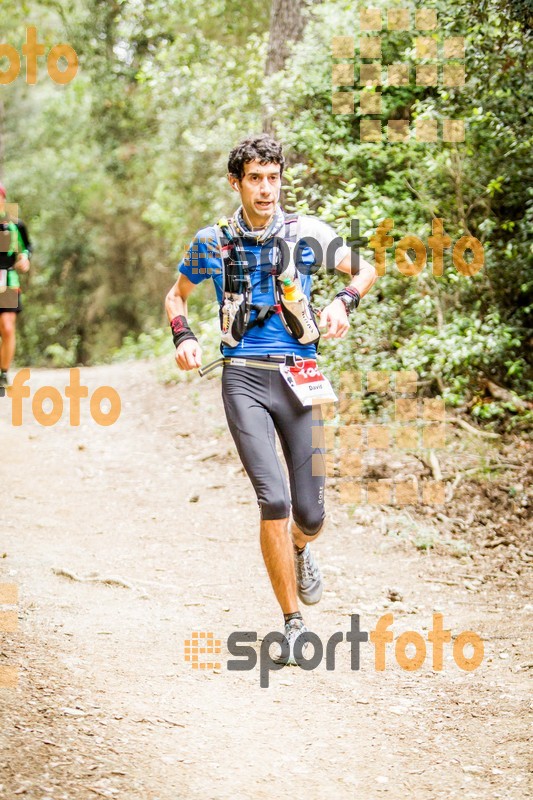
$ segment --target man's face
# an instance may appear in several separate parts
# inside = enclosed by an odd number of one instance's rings
[[[273,163],[262,165],[256,160],[244,164],[244,176],[240,182],[233,178],[229,180],[240,193],[242,205],[250,221],[255,228],[267,224],[273,214],[280,195],[281,187],[280,165]]]

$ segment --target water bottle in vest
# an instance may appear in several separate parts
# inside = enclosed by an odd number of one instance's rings
[[[282,292],[280,300],[283,307],[283,312],[287,325],[292,333],[298,340],[302,344],[307,344],[316,343],[320,337],[320,333],[308,300],[306,296],[303,292],[294,278],[288,276],[284,277],[280,276],[280,281]]]

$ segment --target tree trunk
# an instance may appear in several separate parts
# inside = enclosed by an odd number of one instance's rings
[[[272,0],[269,42],[265,70],[265,74],[269,75],[283,69],[289,53],[289,43],[300,39],[305,26],[304,9],[307,4],[304,0]]]
[[[265,70],[265,76],[271,75],[283,69],[290,52],[290,44],[301,39],[307,20],[306,10],[317,0],[272,0],[269,42]],[[268,133],[273,134],[273,120],[274,108],[270,106],[263,109],[263,130]]]

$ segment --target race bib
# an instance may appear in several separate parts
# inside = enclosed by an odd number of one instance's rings
[[[328,379],[322,374],[314,360],[303,360],[294,366],[280,365],[280,371],[283,377],[291,389],[301,402],[303,406],[308,406],[337,401],[337,397]]]

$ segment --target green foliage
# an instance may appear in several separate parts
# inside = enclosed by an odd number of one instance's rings
[[[360,143],[358,115],[331,114],[331,36],[359,33],[357,18],[362,2],[335,0],[313,4],[309,22],[284,71],[264,79],[264,68],[271,4],[265,0],[212,0],[206,5],[185,0],[80,0],[64,5],[47,0],[30,4],[3,0],[4,39],[21,46],[26,25],[34,24],[47,48],[66,40],[77,50],[81,70],[71,85],[54,86],[41,59],[38,85],[28,87],[22,79],[0,90],[0,154],[11,199],[19,203],[35,244],[32,272],[23,282],[26,312],[20,317],[19,363],[69,365],[109,359],[111,354],[173,357],[163,311],[163,297],[175,278],[175,267],[193,233],[236,205],[224,178],[228,150],[244,135],[261,129],[262,105],[270,105],[291,166],[285,174],[284,204],[287,208],[318,215],[348,236],[352,217],[360,220],[361,236],[370,236],[381,219],[392,217],[395,244],[409,232],[428,242],[432,217],[441,217],[453,242],[469,233],[483,242],[486,265],[473,279],[459,275],[447,250],[443,277],[433,277],[431,259],[418,278],[405,278],[395,267],[392,247],[387,254],[387,271],[355,315],[348,338],[321,344],[324,363],[335,379],[343,369],[416,369],[428,392],[440,393],[454,406],[468,405],[479,419],[497,423],[517,410],[485,397],[486,377],[524,396],[533,389],[530,360],[533,281],[528,237],[533,215],[529,185],[531,140],[525,134],[532,101],[527,59],[531,36],[531,6],[524,1],[485,0],[460,4],[431,0],[439,15],[438,42],[448,35],[466,37],[466,87],[383,87],[385,118],[465,119],[466,143]],[[189,309],[205,346],[204,362],[219,354],[212,286],[203,285],[190,299]],[[383,28],[383,63],[417,63],[412,32],[390,32]],[[321,308],[337,290],[342,278],[318,274],[313,303]],[[373,0],[385,12],[390,0]],[[372,262],[372,251],[363,247],[361,255]],[[417,0],[411,7],[427,7],[427,0]]]
[[[139,335],[131,334],[125,337],[121,347],[116,350],[112,357],[113,362],[134,359],[156,359],[159,379],[166,383],[174,383],[190,379],[198,373],[180,371],[173,361],[175,352],[169,327],[143,332]],[[189,323],[198,338],[202,348],[202,362],[204,366],[220,356],[220,334],[218,320],[218,304],[210,302],[198,311],[192,306],[189,311]],[[216,377],[218,373],[211,373],[207,378]]]
[[[158,327],[164,321],[163,298],[175,279],[175,267],[194,232],[224,207],[230,192],[224,180],[226,154],[236,139],[259,127],[260,113],[255,97],[261,80],[270,7],[268,2],[250,3],[250,16],[237,0],[213,0],[207,9],[183,0],[163,2],[84,0],[66,7],[47,1],[33,4],[32,14],[10,1],[2,4],[12,25],[7,35],[11,42],[23,44],[26,24],[34,24],[46,46],[67,40],[79,54],[80,72],[68,86],[58,87],[49,80],[42,58],[38,85],[29,87],[21,79],[0,90],[5,107],[5,125],[0,127],[0,144],[5,143],[5,179],[11,199],[19,203],[35,247],[31,276],[23,281],[26,312],[20,317],[18,363],[55,363],[64,350],[75,364],[105,360],[128,335]],[[210,298],[209,289],[203,287],[192,302],[200,306]]]
[[[523,177],[530,169],[531,140],[524,137],[523,127],[531,102],[526,57],[531,32],[520,23],[520,16],[509,17],[500,4],[486,0],[480,4],[460,5],[433,3],[439,12],[440,36],[465,36],[467,83],[464,89],[407,87],[383,89],[385,118],[464,118],[468,137],[464,145],[417,143],[414,139],[405,144],[360,143],[358,114],[343,116],[331,114],[331,60],[328,53],[332,36],[356,32],[357,3],[321,3],[285,75],[272,85],[290,84],[292,91],[283,95],[279,106],[278,133],[300,157],[287,176],[286,204],[289,208],[321,216],[347,236],[350,218],[358,218],[362,236],[370,236],[380,219],[393,218],[395,243],[408,232],[427,242],[433,215],[444,219],[445,229],[454,242],[467,233],[482,240],[486,266],[474,278],[464,277],[453,266],[450,252],[446,253],[444,277],[433,277],[430,261],[417,278],[401,276],[389,250],[387,271],[353,318],[352,329],[345,341],[323,342],[322,351],[328,368],[335,377],[344,369],[416,369],[429,391],[441,393],[451,404],[460,405],[481,391],[486,377],[524,394],[533,390],[530,339],[533,280],[527,232],[531,225],[531,194]],[[383,32],[383,62],[414,63],[411,34]],[[315,306],[324,306],[339,285],[329,276],[319,276],[315,287]],[[495,417],[490,405],[480,404],[476,413],[487,420]],[[372,263],[374,253],[363,247],[361,255]],[[389,3],[374,3],[385,10]]]

